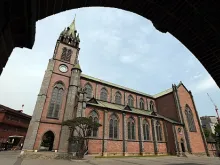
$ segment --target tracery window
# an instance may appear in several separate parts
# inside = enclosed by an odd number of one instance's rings
[[[92,87],[88,82],[85,86],[85,90],[87,98],[92,98]]]
[[[59,112],[61,107],[63,94],[64,90],[64,87],[62,83],[60,82],[56,84],[53,89],[50,103],[48,112],[47,117],[52,118],[58,118]]]
[[[196,129],[194,120],[193,115],[191,110],[187,105],[185,111],[185,112],[188,124],[189,130],[191,132],[196,132]]]
[[[112,114],[110,118],[109,125],[109,138],[117,139],[118,138],[118,134],[119,130],[118,131],[119,127],[119,123],[118,118],[115,114]]]
[[[115,103],[117,104],[121,104],[121,97],[122,99],[121,94],[120,92],[116,92],[115,97]]]
[[[97,112],[94,110],[90,112],[89,118],[94,122],[98,123],[99,122],[99,118]],[[91,132],[91,137],[97,137],[98,135],[98,129],[93,129]]]
[[[157,137],[157,141],[162,141],[162,132],[161,125],[159,121],[157,121],[156,124],[156,131]]]
[[[150,131],[149,127],[149,123],[145,120],[143,120],[143,130],[144,140],[150,140],[150,132],[149,129]]]
[[[130,94],[128,97],[128,104],[130,107],[134,107],[134,100],[132,96]]]
[[[135,140],[135,123],[134,119],[130,117],[128,120],[127,126],[128,132],[128,139],[131,140]]]
[[[150,110],[153,111],[154,111],[154,105],[153,101],[150,101]]]
[[[100,100],[105,101],[107,101],[108,93],[106,89],[104,88],[102,88],[101,91],[100,96]]]
[[[142,97],[140,100],[140,104],[139,102],[140,106],[139,104],[140,108],[140,109],[144,109],[144,101]]]
[[[69,62],[70,62],[71,57],[72,53],[72,50],[70,49],[65,48],[67,47],[63,47],[62,51],[61,60],[63,60]]]

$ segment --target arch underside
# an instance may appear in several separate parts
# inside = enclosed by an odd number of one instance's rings
[[[40,20],[48,16],[68,10],[84,7],[94,6],[118,8],[136,13],[152,21],[155,28],[164,33],[168,32],[171,34],[187,47],[197,58],[211,75],[218,85],[220,85],[220,27],[220,19],[218,16],[220,12],[218,8],[220,2],[212,0],[206,1],[169,0],[171,1],[163,0],[87,0],[30,0],[21,0],[12,2],[9,0],[0,1],[0,11],[5,11],[5,13],[1,14],[1,20],[3,20],[0,24],[1,33],[0,34],[0,54],[1,58],[0,67],[0,73],[5,65],[14,47],[23,47],[32,48],[34,42],[36,21]],[[2,7],[5,10],[1,10]]]

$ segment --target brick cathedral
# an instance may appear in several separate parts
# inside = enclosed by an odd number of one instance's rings
[[[91,117],[94,121],[98,121],[102,125],[97,131],[93,131],[89,141],[88,154],[97,154],[105,156],[112,155],[143,155],[154,154],[158,155],[167,154],[175,155],[190,154],[208,155],[207,145],[201,127],[197,111],[192,93],[186,88],[182,82],[177,85],[173,84],[171,88],[155,95],[151,95],[121,86],[83,74],[78,61],[80,48],[79,47],[80,39],[75,27],[75,18],[70,26],[64,29],[57,40],[53,56],[49,61],[43,80],[32,117],[25,140],[23,150],[28,151],[35,151],[48,150],[62,153],[66,153],[70,145],[68,142],[70,132],[67,127],[60,124],[66,120],[78,117]]]

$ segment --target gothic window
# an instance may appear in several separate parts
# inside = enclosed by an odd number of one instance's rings
[[[86,84],[85,86],[85,90],[87,98],[92,98],[92,86],[90,84]]]
[[[63,60],[69,62],[70,62],[71,57],[72,53],[72,50],[70,49],[65,48],[67,47],[63,47],[62,51],[61,60]]]
[[[100,96],[100,100],[107,101],[108,93],[106,89],[104,88],[102,88],[101,91]]]
[[[134,119],[130,117],[128,120],[127,126],[128,132],[128,139],[131,140],[135,140],[135,123]]]
[[[147,121],[145,119],[143,122],[143,130],[144,140],[150,140],[150,134],[149,129],[150,131],[149,126],[149,125]]]
[[[196,132],[196,129],[194,120],[193,115],[191,110],[187,105],[185,111],[185,112],[188,124],[189,130],[191,132]]]
[[[154,105],[153,101],[150,101],[150,110],[153,111],[154,111]]]
[[[52,118],[58,118],[60,109],[61,108],[62,100],[64,89],[63,85],[61,84],[63,83],[58,82],[60,83],[57,83],[54,87],[52,92],[51,99],[48,112],[47,117]]]
[[[98,115],[96,111],[94,110],[90,113],[89,118],[93,120],[91,121],[98,123],[99,121]],[[98,135],[98,129],[93,129],[91,133],[91,137],[97,137]]]
[[[128,97],[128,105],[131,107],[135,106],[134,105],[134,100],[132,96],[130,94]]]
[[[118,134],[119,130],[118,132],[119,127],[118,124],[119,124],[117,116],[114,114],[112,115],[111,116],[109,124],[109,138],[117,139],[118,138]]]
[[[161,125],[159,121],[157,121],[156,124],[156,131],[157,137],[157,141],[162,141],[162,132]]]
[[[140,104],[139,102],[140,106],[139,105],[140,109],[144,109],[144,101],[142,97],[140,100]]]
[[[121,104],[121,93],[120,92],[116,92],[115,99],[115,103],[117,104]]]

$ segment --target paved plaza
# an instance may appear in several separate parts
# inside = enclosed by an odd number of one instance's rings
[[[220,160],[219,158],[199,157],[194,156],[194,157],[187,158],[171,156],[157,157],[147,157],[127,158],[91,158],[87,160],[79,161],[58,160],[51,160],[31,159],[25,159],[17,158],[20,152],[17,152],[9,151],[7,152],[0,152],[0,165],[79,165],[77,164],[84,165],[135,165],[218,165],[220,164]]]

